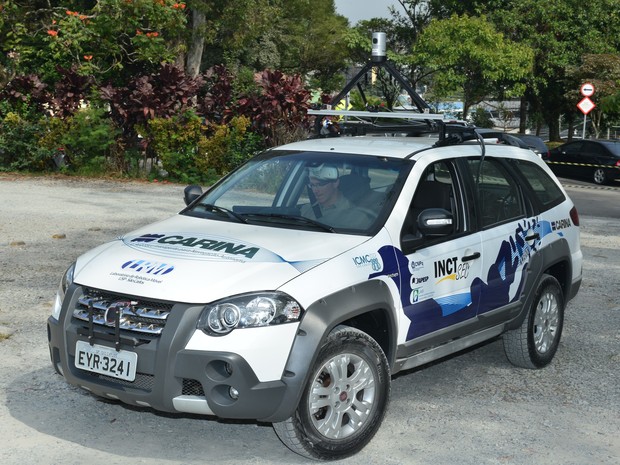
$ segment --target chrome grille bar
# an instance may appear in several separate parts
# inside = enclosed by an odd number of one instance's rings
[[[116,326],[115,312],[118,311],[119,327],[122,330],[152,335],[161,335],[173,305],[141,301],[138,297],[134,300],[124,296],[117,296],[90,289],[84,289],[83,295],[79,297],[73,313],[74,318],[86,322],[92,317],[92,324],[112,328]]]

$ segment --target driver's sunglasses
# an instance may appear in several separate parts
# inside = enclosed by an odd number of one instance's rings
[[[314,188],[323,187],[335,181],[326,180],[324,181],[310,182],[307,184],[309,188],[313,189]]]

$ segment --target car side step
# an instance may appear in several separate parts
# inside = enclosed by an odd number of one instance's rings
[[[455,339],[443,344],[418,353],[410,357],[396,360],[392,371],[393,373],[414,368],[426,364],[470,347],[490,339],[499,335],[504,331],[504,323],[475,333],[470,335]]]

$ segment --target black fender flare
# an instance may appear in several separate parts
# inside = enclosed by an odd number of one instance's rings
[[[554,241],[541,249],[533,255],[528,268],[528,275],[523,292],[524,297],[523,304],[520,308],[518,315],[506,324],[506,329],[510,330],[519,328],[526,317],[533,302],[538,285],[544,273],[555,265],[562,263],[566,267],[564,276],[554,275],[559,282],[563,291],[565,305],[571,297],[572,273],[571,250],[568,242],[564,237],[559,240]]]
[[[348,287],[316,301],[307,308],[296,335],[283,373],[282,380],[287,387],[277,410],[267,418],[259,419],[263,421],[274,422],[283,421],[292,416],[300,401],[303,391],[310,376],[310,371],[327,336],[336,326],[354,317],[376,310],[384,310],[388,321],[389,342],[390,348],[385,352],[391,367],[396,351],[397,319],[394,309],[396,308],[393,296],[388,285],[384,281],[376,279],[353,286]]]

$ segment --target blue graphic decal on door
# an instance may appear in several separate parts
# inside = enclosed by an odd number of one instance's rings
[[[475,316],[476,310],[481,313],[509,304],[518,298],[525,282],[526,271],[531,255],[536,251],[544,237],[553,232],[550,222],[531,219],[522,221],[517,227],[512,235],[502,242],[499,248],[496,259],[487,272],[486,281],[479,277],[473,279],[469,293],[460,293],[447,296],[425,298],[423,287],[417,285],[424,279],[417,272],[433,265],[420,262],[411,261],[398,249],[391,246],[384,246],[378,251],[384,264],[383,271],[369,275],[369,279],[382,275],[390,275],[400,292],[400,297],[404,313],[411,321],[407,336],[407,340],[441,329]],[[529,242],[525,240],[527,235],[535,233],[539,236]],[[517,288],[511,294],[510,290],[517,279]],[[393,271],[398,269],[398,275]]]

